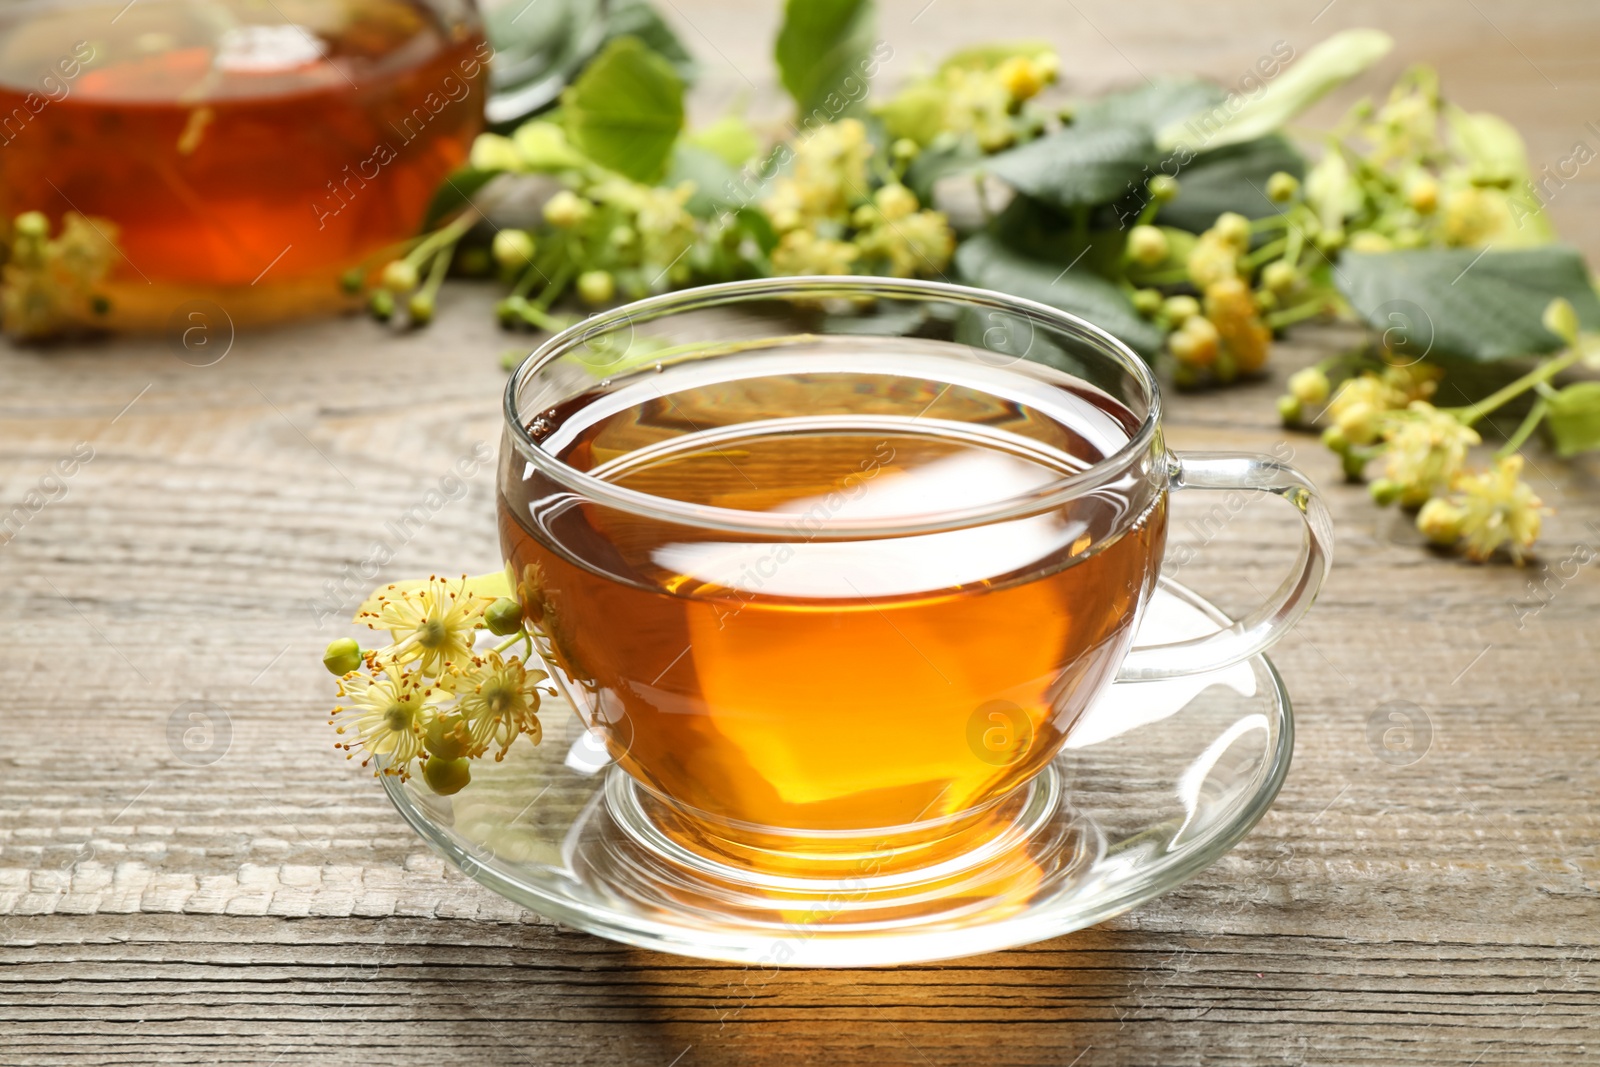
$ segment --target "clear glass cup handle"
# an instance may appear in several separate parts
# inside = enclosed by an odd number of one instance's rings
[[[1294,467],[1265,455],[1217,452],[1170,455],[1170,491],[1203,490],[1271,494],[1292,505],[1303,520],[1304,538],[1293,570],[1267,602],[1231,626],[1208,635],[1169,644],[1135,647],[1127,656],[1118,675],[1118,681],[1157,680],[1207,672],[1239,663],[1275,644],[1308,611],[1331,567],[1333,538],[1330,515],[1311,482]]]

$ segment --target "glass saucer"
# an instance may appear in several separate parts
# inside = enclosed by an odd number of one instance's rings
[[[479,761],[469,786],[453,797],[436,797],[420,782],[381,778],[394,805],[425,840],[465,874],[520,905],[572,927],[639,947],[704,958],[769,966],[866,966],[925,961],[987,952],[1044,940],[1103,921],[1178,886],[1214,862],[1243,837],[1268,809],[1286,776],[1294,743],[1291,707],[1279,675],[1264,655],[1229,668],[1176,680],[1116,684],[1077,722],[1062,753],[1016,800],[1014,845],[962,865],[945,863],[916,879],[853,879],[779,886],[673,856],[669,841],[648,839],[650,823],[637,790],[569,707],[552,698],[544,707],[542,745],[516,744],[504,762]],[[1163,579],[1140,621],[1139,644],[1161,644],[1203,634],[1230,620],[1183,585]]]

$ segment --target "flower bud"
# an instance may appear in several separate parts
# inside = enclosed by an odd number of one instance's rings
[[[14,228],[17,236],[26,238],[41,239],[49,236],[50,226],[48,219],[43,213],[36,211],[30,211],[18,215],[14,221]]]
[[[1165,261],[1168,257],[1170,249],[1167,237],[1159,228],[1149,225],[1136,225],[1130,231],[1127,243],[1127,254],[1131,260],[1145,267],[1154,267]]]
[[[520,632],[523,624],[522,608],[518,601],[507,597],[502,597],[495,600],[484,612],[485,623],[490,632],[498,636],[507,636]]]
[[[1251,235],[1251,223],[1245,216],[1232,212],[1225,212],[1217,218],[1213,228],[1219,237],[1242,252],[1249,247]]]
[[[362,653],[359,645],[354,639],[346,637],[335,640],[328,645],[325,651],[322,662],[330,673],[341,677],[359,668],[362,663]]]
[[[1577,346],[1580,325],[1575,311],[1570,302],[1563,298],[1556,298],[1547,305],[1542,314],[1542,322],[1546,329],[1563,339],[1570,346]]]
[[[588,219],[594,210],[590,202],[570,190],[565,189],[556,193],[545,205],[543,211],[544,218],[552,225],[564,229],[569,229],[579,225]]]
[[[1199,302],[1194,296],[1178,295],[1168,298],[1163,305],[1163,310],[1169,322],[1176,326],[1180,326],[1189,319],[1201,313],[1201,307]]]
[[[349,295],[358,295],[362,290],[365,280],[363,271],[358,268],[354,268],[341,274],[340,283],[342,291]]]
[[[1281,422],[1287,427],[1298,424],[1303,414],[1302,404],[1297,398],[1291,395],[1284,395],[1277,398],[1276,404]]]
[[[1365,467],[1367,461],[1366,457],[1356,450],[1349,450],[1341,454],[1341,466],[1346,479],[1352,482],[1359,482],[1363,478]]]
[[[1135,291],[1132,297],[1132,302],[1136,310],[1143,316],[1147,318],[1153,318],[1161,309],[1163,305],[1163,298],[1161,293],[1154,289],[1141,289]]]
[[[1455,544],[1461,536],[1464,517],[1462,509],[1443,498],[1432,498],[1423,505],[1416,518],[1417,529],[1434,544],[1448,547]]]
[[[501,326],[505,328],[512,328],[522,322],[522,312],[528,305],[526,298],[521,296],[510,296],[498,302],[495,307],[496,316]]]
[[[1152,199],[1160,205],[1171,201],[1176,198],[1179,192],[1179,183],[1174,177],[1163,174],[1150,177],[1146,184],[1147,189]]]
[[[921,147],[913,140],[909,138],[899,138],[891,146],[891,153],[896,160],[902,162],[908,162],[916,158],[921,153]]]
[[[423,742],[431,762],[459,760],[466,755],[469,742],[464,727],[466,723],[457,715],[440,715],[425,729]]]
[[[1330,426],[1324,430],[1321,436],[1321,440],[1325,447],[1336,453],[1343,454],[1348,452],[1351,446],[1348,438],[1344,431],[1338,426]]]
[[[1289,393],[1303,404],[1316,405],[1326,401],[1331,391],[1331,385],[1325,373],[1317,367],[1307,367],[1294,373],[1289,377],[1287,385]]]
[[[626,225],[620,225],[613,228],[607,238],[612,247],[621,250],[633,247],[637,242],[638,236],[637,232],[633,227]]]
[[[464,759],[447,760],[435,758],[429,758],[423,766],[423,779],[434,793],[441,796],[448,796],[457,793],[470,782],[471,776],[468,760]]]
[[[409,293],[418,286],[420,279],[416,266],[406,260],[392,260],[384,267],[381,277],[381,285],[392,293],[402,294]]]
[[[1407,190],[1407,199],[1411,207],[1420,214],[1429,215],[1437,209],[1439,197],[1439,189],[1438,182],[1430,176],[1422,176],[1413,181]]]
[[[377,289],[372,293],[369,303],[369,311],[377,320],[386,322],[391,319],[395,311],[395,301],[392,293],[386,289]]]
[[[1298,285],[1300,278],[1297,268],[1285,260],[1276,260],[1266,265],[1261,272],[1261,283],[1269,291],[1279,296],[1287,295]]]
[[[995,72],[996,78],[1014,100],[1023,101],[1031,98],[1041,91],[1045,83],[1044,73],[1026,56],[1013,56],[1002,62]]]
[[[874,202],[885,220],[892,222],[905,218],[916,212],[920,206],[918,199],[907,187],[897,182],[883,187],[874,194]]]
[[[1270,176],[1266,185],[1266,194],[1274,203],[1286,203],[1292,200],[1298,194],[1300,186],[1299,180],[1292,174],[1282,171],[1277,171]]]
[[[1384,235],[1371,231],[1363,230],[1350,235],[1349,244],[1350,251],[1365,253],[1378,253],[1391,251],[1393,247],[1392,242]]]
[[[506,228],[496,233],[492,243],[492,252],[495,262],[505,270],[520,270],[532,261],[536,246],[533,237],[526,230]]]
[[[577,279],[577,287],[580,298],[586,303],[592,305],[600,305],[611,301],[615,295],[615,280],[611,273],[601,270],[584,271]]]
[[[1205,317],[1197,315],[1186,321],[1180,329],[1173,333],[1169,339],[1169,346],[1175,358],[1181,363],[1201,367],[1212,366],[1218,358],[1220,343],[1220,336],[1216,327]]]
[[[408,299],[407,310],[411,325],[422,326],[431,323],[435,312],[435,299],[431,294],[424,292],[416,292]]]
[[[1399,483],[1387,478],[1381,478],[1372,482],[1368,487],[1369,495],[1375,504],[1380,507],[1390,506],[1400,499],[1404,492],[1404,487]]]

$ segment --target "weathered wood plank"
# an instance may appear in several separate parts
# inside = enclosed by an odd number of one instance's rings
[[[1554,507],[1540,567],[1480,568],[1426,554],[1401,518],[1374,510],[1311,437],[1284,437],[1271,411],[1283,374],[1350,335],[1307,332],[1277,354],[1274,382],[1172,402],[1169,436],[1176,448],[1288,448],[1329,494],[1341,555],[1316,612],[1274,653],[1297,702],[1296,764],[1277,806],[1235,853],[1176,892],[1104,926],[1038,947],[927,967],[770,974],[642,953],[549,925],[444,868],[329,745],[317,604],[382,537],[396,549],[385,576],[496,567],[491,468],[481,466],[418,530],[388,531],[482,441],[497,446],[501,349],[484,293],[452,286],[432,331],[395,337],[360,319],[246,333],[216,367],[187,367],[159,339],[0,354],[0,498],[8,508],[81,440],[95,455],[0,551],[0,725],[0,1063],[558,1062],[563,1063],[1250,1064],[1591,1062],[1600,1035],[1600,742],[1591,699],[1600,675],[1588,626],[1600,604],[1600,579],[1565,562],[1577,546],[1600,547],[1596,467],[1536,456],[1535,482]],[[1058,40],[1073,89],[1089,92],[1158,72],[1198,69],[1227,81],[1277,39],[1304,47],[1342,25],[1383,24],[1400,40],[1395,55],[1361,84],[1376,91],[1407,61],[1434,59],[1461,103],[1502,112],[1525,129],[1535,164],[1562,158],[1594,118],[1596,20],[1585,5],[1305,4],[1038,5],[1018,0],[884,2],[894,79],[957,42],[1017,33]],[[1290,561],[1288,519],[1254,506],[1207,534],[1208,503],[1178,501],[1173,535],[1197,547],[1181,578],[1231,608],[1246,606]],[[709,115],[750,81],[767,87],[773,6],[701,0],[668,11],[708,63],[701,106]],[[185,700],[219,707],[232,735],[217,763],[193,767],[168,747],[167,720]],[[1368,723],[1388,701],[1408,701],[1432,730],[1426,754],[1404,767],[1378,758]],[[1600,180],[1585,170],[1550,202],[1558,226],[1600,259]],[[757,111],[779,114],[776,96],[760,92]]]

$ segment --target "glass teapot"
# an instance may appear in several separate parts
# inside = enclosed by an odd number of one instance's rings
[[[338,280],[352,268],[378,264],[395,245],[416,233],[443,178],[466,161],[472,141],[483,125],[491,50],[473,0],[25,0],[0,12],[0,218],[10,221],[23,212],[41,211],[54,227],[75,226],[87,239],[115,245],[108,273],[92,313],[108,328],[163,329],[174,307],[198,297],[214,300],[236,323],[332,309],[347,300]]]

